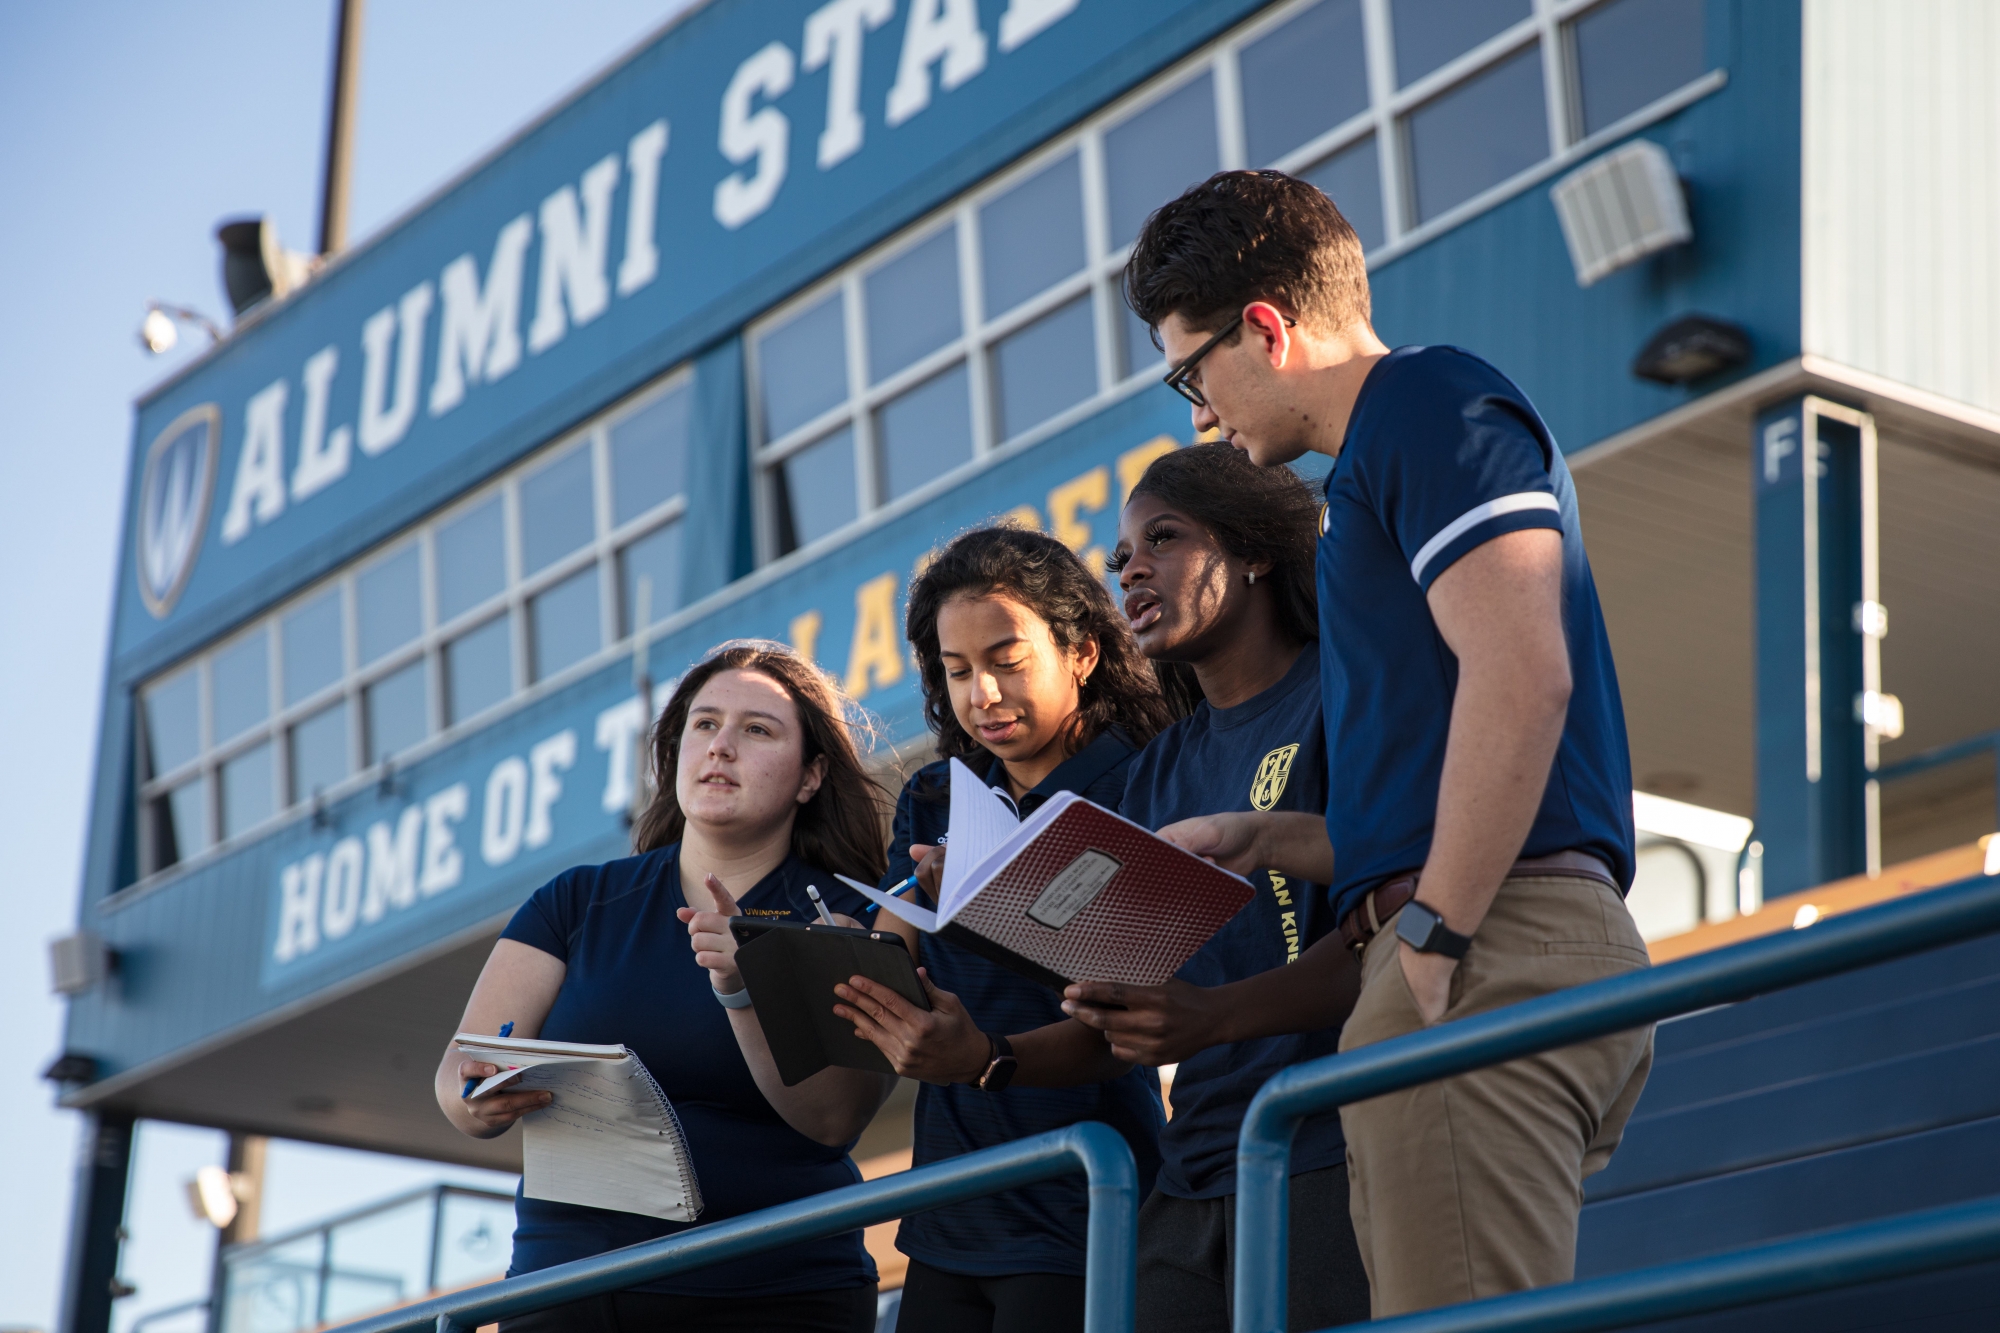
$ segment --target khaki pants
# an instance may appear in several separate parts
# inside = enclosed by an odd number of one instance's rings
[[[1373,1317],[1378,1318],[1572,1280],[1583,1179],[1608,1164],[1651,1068],[1652,1028],[1647,1026],[1343,1107],[1352,1219],[1370,1284]],[[1649,965],[1646,949],[1619,894],[1596,881],[1567,877],[1525,877],[1506,880],[1452,979],[1445,1022]],[[1342,1052],[1416,1031],[1423,1026],[1403,974],[1392,917],[1364,954],[1361,993],[1340,1039]]]

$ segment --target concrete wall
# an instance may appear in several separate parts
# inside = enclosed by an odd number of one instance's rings
[[[2000,410],[2000,176],[2000,88],[1991,75],[2000,62],[2000,7],[1983,0],[1806,0],[1803,27],[1803,310],[1804,350],[1987,410]]]

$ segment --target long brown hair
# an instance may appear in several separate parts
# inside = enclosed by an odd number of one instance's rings
[[[938,614],[951,597],[1005,594],[1045,620],[1058,647],[1074,652],[1089,638],[1098,644],[1099,664],[1080,688],[1078,708],[1064,737],[1065,753],[1073,755],[1111,725],[1122,727],[1134,745],[1143,746],[1174,720],[1147,660],[1142,656],[1107,589],[1065,544],[1045,534],[1006,525],[967,530],[947,545],[912,584],[905,627],[919,664],[926,723],[937,736],[940,757],[965,757],[989,753],[960,725],[951,701],[938,635]]]
[[[859,730],[873,739],[873,727],[829,675],[784,644],[767,640],[732,640],[714,648],[682,677],[649,736],[654,797],[633,827],[633,850],[643,853],[681,841],[688,821],[678,801],[676,782],[681,741],[694,698],[713,677],[730,670],[755,671],[781,686],[798,712],[805,765],[824,757],[827,774],[816,792],[797,812],[791,835],[791,853],[817,869],[845,874],[863,882],[876,883],[887,870],[882,815],[890,796],[866,770],[854,734]]]

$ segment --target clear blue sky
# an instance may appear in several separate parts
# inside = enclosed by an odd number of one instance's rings
[[[77,1117],[56,1110],[37,1072],[59,1049],[61,1008],[47,993],[46,941],[72,928],[134,395],[184,361],[200,335],[156,360],[133,337],[149,297],[224,314],[213,228],[224,216],[268,212],[291,249],[313,247],[333,17],[332,0],[285,4],[240,0],[169,4],[85,2],[5,7],[0,38],[0,393],[8,423],[0,442],[0,491],[10,506],[0,530],[0,900],[0,1006],[11,1036],[0,1065],[0,1138],[7,1167],[8,1207],[0,1211],[0,1327],[52,1327],[67,1227]],[[688,0],[369,0],[352,215],[355,240],[377,230],[683,7]],[[213,1237],[190,1220],[181,1183],[222,1151],[220,1134],[151,1125],[140,1130],[125,1271],[141,1293],[119,1304],[118,1324],[203,1291]],[[435,1168],[281,1145],[271,1167],[265,1225],[282,1229],[435,1177]]]

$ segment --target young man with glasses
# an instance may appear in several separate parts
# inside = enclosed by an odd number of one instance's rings
[[[1233,869],[1272,869],[1331,886],[1335,920],[1362,958],[1362,990],[1340,1040],[1342,1051],[1647,965],[1647,953],[1622,899],[1634,870],[1631,782],[1619,690],[1564,459],[1526,395],[1483,359],[1451,346],[1387,348],[1372,331],[1365,260],[1353,229],[1317,188],[1276,172],[1225,172],[1192,189],[1148,220],[1125,270],[1127,300],[1161,338],[1197,430],[1214,430],[1262,466],[1282,466],[1312,451],[1333,458],[1319,528],[1322,688],[1330,771],[1328,816],[1243,813],[1211,816],[1162,831]],[[1377,1318],[1571,1279],[1583,1178],[1606,1165],[1651,1067],[1651,1028],[1623,1033],[1344,1107],[1351,1207]]]

